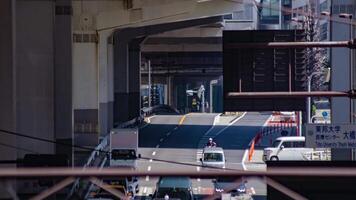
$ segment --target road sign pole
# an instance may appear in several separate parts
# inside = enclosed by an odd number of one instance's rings
[[[149,59],[148,62],[148,107],[151,107],[151,64]]]

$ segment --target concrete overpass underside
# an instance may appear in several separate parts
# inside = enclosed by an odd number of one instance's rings
[[[83,1],[61,0],[57,1],[17,0],[0,0],[0,24],[8,28],[0,33],[0,47],[1,81],[0,126],[4,129],[68,144],[68,146],[50,144],[24,138],[0,135],[0,139],[4,143],[27,149],[27,151],[10,149],[0,145],[0,154],[3,158],[15,160],[30,152],[55,154],[53,153],[63,153],[68,155],[72,164],[76,164],[73,152],[81,150],[70,148],[71,144],[94,146],[98,144],[100,136],[106,135],[114,125],[114,121],[124,121],[137,116],[140,108],[140,74],[141,58],[155,54],[166,56],[168,51],[177,55],[183,52],[190,55],[195,53],[206,54],[207,59],[212,54],[218,54],[221,50],[222,15],[243,10],[243,5],[232,1],[211,1],[203,2],[192,0],[177,1],[173,0],[158,1],[148,0],[134,0],[130,1],[116,0],[97,0]],[[178,63],[181,70],[203,70],[200,63],[192,65],[182,65]],[[213,70],[218,70],[218,64],[213,60],[212,64],[206,63],[204,68],[207,75]],[[163,72],[165,67],[159,73]]]

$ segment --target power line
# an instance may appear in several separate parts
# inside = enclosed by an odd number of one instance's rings
[[[27,138],[34,140],[36,140],[49,143],[62,145],[65,146],[73,147],[85,150],[95,151],[99,151],[101,150],[92,149],[94,148],[85,147],[73,144],[69,144],[56,141],[48,139],[32,136],[19,133],[2,129],[0,129],[0,132],[2,132],[6,134],[22,137]]]
[[[110,151],[100,150],[88,147],[85,147],[77,145],[73,145],[59,142],[52,140],[36,137],[23,134],[15,132],[2,129],[0,129],[0,132],[11,135],[27,138],[44,142],[66,146],[78,148],[86,150],[95,151],[106,154],[110,155],[111,153]],[[172,164],[176,164],[188,166],[202,167],[202,166],[198,164],[186,163],[174,161],[159,159],[147,157],[141,157],[141,159],[146,160],[150,160],[160,162],[168,163]],[[230,170],[235,171],[235,170],[239,171],[240,170],[230,168],[226,168],[222,169],[217,167],[204,166],[204,168],[218,169],[225,170]],[[6,145],[12,148],[20,149],[28,151],[33,153],[33,151],[32,150],[28,150],[24,148],[12,146],[13,145],[1,144],[0,142],[0,145]],[[38,154],[37,152],[34,153]]]
[[[10,148],[20,150],[26,152],[35,153],[33,154],[38,154],[40,153],[29,149],[24,148],[11,145],[3,143],[0,142],[0,146],[4,146]]]

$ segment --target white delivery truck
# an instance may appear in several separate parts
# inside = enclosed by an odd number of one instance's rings
[[[137,154],[138,148],[138,128],[123,128],[121,129],[113,129],[110,134],[110,154],[109,158],[110,162],[110,167],[130,168],[134,171],[137,165],[137,160],[141,156]],[[139,191],[138,181],[137,177],[107,177],[101,180],[113,188],[117,189],[127,196],[133,197],[137,195]],[[94,194],[92,199],[104,199],[104,197],[110,197],[110,199],[115,199],[112,195],[104,190],[97,188],[97,190]]]
[[[114,129],[111,131],[110,140],[110,167],[129,167],[136,168],[137,163],[137,159],[141,156],[137,154],[138,149],[138,129],[136,128],[132,128],[128,129]]]

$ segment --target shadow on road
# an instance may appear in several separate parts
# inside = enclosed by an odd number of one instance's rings
[[[211,136],[220,148],[229,149],[236,150],[245,149],[249,147],[250,142],[261,129],[261,126],[245,126],[233,125],[228,127],[226,126],[215,126],[211,131],[211,125],[193,125],[163,124],[151,124],[139,131],[139,147],[149,148],[153,148],[159,145],[159,148],[191,148],[189,149],[199,148],[199,143],[206,143]]]

